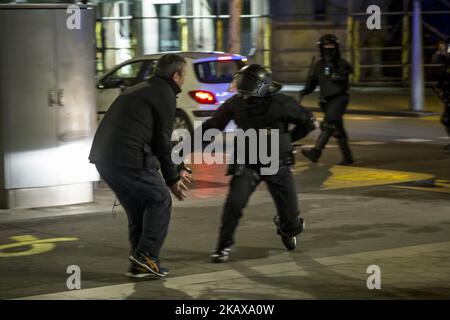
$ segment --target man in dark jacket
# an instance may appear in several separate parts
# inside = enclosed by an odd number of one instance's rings
[[[349,76],[352,72],[352,68],[350,64],[340,57],[339,42],[335,35],[328,34],[321,37],[318,43],[321,55],[321,59],[314,65],[306,82],[304,90],[300,92],[299,102],[306,95],[312,93],[317,86],[320,85],[320,106],[324,114],[324,119],[321,124],[321,132],[315,144],[314,148],[307,150],[302,150],[303,155],[313,162],[317,162],[321,156],[322,152],[331,136],[335,137],[343,155],[343,159],[340,165],[350,165],[354,162],[352,154],[348,144],[348,137],[343,122],[343,117],[349,101]]]
[[[249,140],[241,150],[235,146],[233,164],[229,164],[227,174],[232,176],[228,195],[223,210],[218,242],[216,249],[211,258],[216,263],[224,262],[228,260],[230,248],[234,242],[234,234],[243,211],[251,195],[261,181],[265,181],[276,204],[277,214],[274,218],[274,222],[283,243],[288,250],[293,250],[296,246],[296,236],[304,230],[304,222],[300,215],[295,183],[290,167],[294,160],[291,143],[305,136],[311,131],[315,129],[313,115],[301,106],[291,97],[277,93],[280,86],[272,82],[270,73],[264,68],[256,64],[252,64],[241,69],[235,76],[235,83],[238,93],[223,104],[215,113],[213,117],[204,122],[198,130],[202,130],[202,134],[209,129],[217,129],[223,132],[229,121],[234,120],[238,129],[246,133],[250,130],[267,133],[258,137],[258,143]],[[251,162],[250,150],[263,139],[272,136],[279,137],[272,143],[268,145],[266,150],[278,149],[277,158],[273,159],[277,164],[278,169],[274,173],[263,174],[269,165],[260,159],[261,153],[255,150],[253,152],[258,154],[257,161]],[[293,129],[288,130],[289,123],[295,125]]]
[[[186,71],[186,62],[183,57],[173,54],[166,54],[159,59],[154,76],[148,80],[128,89],[114,101],[106,113],[96,132],[89,158],[96,166],[101,176],[114,192],[127,213],[129,224],[129,236],[132,252],[130,256],[131,266],[127,275],[135,277],[144,277],[150,275],[165,277],[168,273],[167,269],[160,266],[159,259],[160,250],[166,237],[170,219],[172,201],[167,186],[179,200],[184,200],[191,178],[188,168],[182,165],[178,167],[171,160],[172,143],[171,137],[176,106],[176,96],[180,93]],[[158,173],[161,168],[162,176]]]

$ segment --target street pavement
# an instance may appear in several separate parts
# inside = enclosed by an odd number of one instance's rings
[[[350,99],[347,112],[351,114],[363,114],[408,116],[412,117],[441,112],[442,108],[442,103],[431,88],[426,88],[422,110],[411,111],[411,90],[407,87],[351,87],[349,91]],[[282,87],[282,92],[295,98],[298,98],[298,94],[305,86],[298,84],[289,84]],[[305,106],[318,109],[318,104],[319,90],[317,90],[303,99],[302,104]]]
[[[97,183],[94,203],[59,207],[17,210],[0,210],[0,299],[395,299],[448,299],[450,294],[450,152],[442,149],[449,141],[436,116],[414,118],[385,116],[347,115],[346,119],[356,160],[355,166],[343,167],[335,164],[340,161],[339,151],[334,141],[327,147],[319,164],[310,164],[298,153],[294,171],[302,216],[306,221],[306,231],[298,237],[298,248],[292,252],[286,252],[272,222],[275,208],[265,186],[261,185],[252,197],[239,226],[230,262],[223,264],[212,264],[208,258],[215,244],[222,206],[227,190],[227,181],[224,165],[193,165],[195,182],[187,200],[183,202],[173,201],[174,206],[169,234],[162,252],[162,263],[172,271],[167,279],[132,280],[123,276],[128,266],[127,217],[120,206],[113,208],[114,196],[103,182]],[[81,273],[81,290],[70,290],[67,285],[69,266],[78,266]],[[379,270],[379,288],[372,289],[373,270]],[[300,143],[305,147],[313,144],[316,132]]]

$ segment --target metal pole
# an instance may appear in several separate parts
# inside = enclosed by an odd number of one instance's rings
[[[272,33],[271,20],[270,16],[265,18],[264,29],[264,44],[263,65],[266,67],[270,68],[271,66],[271,49]]]
[[[353,0],[348,0],[347,5],[347,34],[346,32],[347,38],[347,46],[349,54],[348,59],[349,59],[351,64],[354,65],[354,60],[353,33],[354,23],[352,14],[353,12]],[[351,83],[353,83],[353,75],[351,75]]]
[[[239,54],[241,50],[241,20],[240,22],[242,11],[242,0],[229,0],[229,10],[230,16],[228,30],[228,40],[227,51],[231,53]]]
[[[361,79],[361,64],[360,35],[360,26],[361,22],[357,20],[355,20],[353,26],[353,38],[354,60],[354,68],[353,83],[359,83]]]
[[[221,14],[221,0],[216,0],[217,11],[216,20],[216,51],[220,51],[219,52],[223,51],[223,22],[219,17]]]
[[[186,18],[187,12],[187,6],[186,1],[188,0],[184,0],[182,1],[181,2],[181,13],[182,17],[179,21],[180,27],[180,37],[181,41],[180,46],[181,51],[188,51],[189,49],[189,42],[188,23]]]
[[[410,18],[408,13],[409,7],[409,0],[403,0],[403,7],[404,13],[402,21],[402,81],[405,86],[409,77],[409,72],[410,72],[408,64],[409,63],[410,41],[410,33],[411,29],[410,24]]]
[[[412,25],[412,54],[411,77],[411,107],[412,111],[422,111],[424,104],[424,83],[423,64],[422,41],[422,32],[421,5],[421,0],[413,0]]]

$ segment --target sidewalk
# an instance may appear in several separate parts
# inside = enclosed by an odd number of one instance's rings
[[[276,208],[264,184],[260,185],[250,199],[236,234],[236,242],[229,263],[211,264],[209,256],[215,244],[223,205],[228,188],[224,165],[196,165],[194,185],[186,202],[174,201],[170,230],[163,249],[162,262],[172,271],[168,279],[131,280],[123,275],[128,267],[127,217],[122,208],[118,206],[116,215],[112,215],[113,194],[103,182],[97,184],[94,203],[58,207],[22,210],[5,210],[0,213],[0,270],[2,277],[0,284],[0,299],[206,299],[410,299],[448,299],[450,295],[450,217],[448,195],[432,188],[432,182],[450,178],[447,168],[448,161],[434,145],[420,144],[421,149],[428,157],[412,157],[417,153],[414,146],[407,144],[387,144],[383,145],[355,145],[355,151],[377,161],[358,167],[334,166],[339,158],[338,150],[330,148],[324,163],[312,164],[300,159],[293,168],[302,215],[307,223],[306,232],[299,236],[299,247],[291,252],[286,252],[272,222]],[[67,266],[78,266],[80,270],[81,290],[69,290]],[[367,285],[370,275],[367,270],[374,266],[380,269],[381,289],[372,290]]]
[[[386,116],[415,117],[427,116],[440,114],[443,108],[442,104],[434,92],[430,89],[425,89],[425,105],[422,112],[410,111],[410,92],[409,88],[387,87],[352,87],[350,90],[350,103],[347,112],[349,114],[362,114]],[[303,99],[302,104],[315,112],[320,111],[317,100],[320,92],[316,91]],[[282,92],[297,98],[299,91],[303,89],[304,85],[294,84],[283,85]]]

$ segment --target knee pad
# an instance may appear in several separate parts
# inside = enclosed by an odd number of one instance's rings
[[[340,128],[336,130],[333,133],[333,137],[339,140],[339,139],[343,139],[347,138],[347,135],[344,129],[342,128]]]
[[[336,125],[332,123],[324,121],[323,120],[320,124],[320,129],[323,131],[328,131],[332,132],[336,130]]]
[[[329,121],[325,122],[322,122],[321,130],[326,130],[332,133],[332,136],[338,139],[341,138],[345,138],[346,136],[345,131],[343,127],[343,123],[338,121],[332,122],[333,121]]]
[[[295,219],[289,222],[283,223],[280,224],[280,231],[285,234],[291,237],[297,236],[299,234],[303,232],[304,228],[304,220],[297,216]]]

